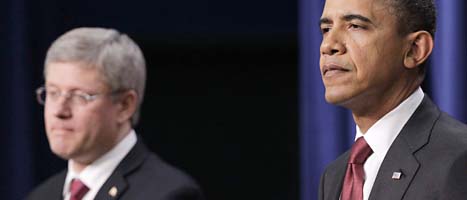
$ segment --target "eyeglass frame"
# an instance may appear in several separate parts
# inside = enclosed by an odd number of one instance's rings
[[[108,95],[112,96],[118,94],[127,90],[128,89],[121,89],[108,93],[102,93],[90,94],[86,92],[84,92],[80,90],[70,91],[64,92],[58,89],[57,89],[59,93],[57,97],[57,99],[63,96],[65,97],[65,100],[71,99],[75,96],[79,97],[84,100],[84,103],[76,105],[86,105],[91,102],[98,98],[100,96]],[[47,90],[46,86],[42,86],[38,88],[37,88],[35,92],[36,92],[36,99],[40,105],[45,105],[47,97]],[[44,92],[45,94],[44,100],[41,96],[42,96]],[[76,92],[79,91],[78,93]]]

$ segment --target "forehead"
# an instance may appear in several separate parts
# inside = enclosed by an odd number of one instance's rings
[[[47,65],[47,68],[45,78],[46,85],[51,85],[61,87],[64,89],[77,89],[92,90],[96,89],[99,90],[106,89],[106,85],[98,68],[88,67],[81,63],[71,62],[52,62]]]
[[[353,14],[360,15],[370,19],[372,21],[377,24],[383,22],[389,18],[387,17],[393,18],[389,11],[390,7],[386,0],[326,0],[322,15],[322,19],[323,18],[334,20],[337,20],[343,16]]]

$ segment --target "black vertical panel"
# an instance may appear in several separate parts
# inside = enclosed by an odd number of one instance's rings
[[[195,38],[180,40],[141,42],[148,61],[148,83],[141,124],[138,130],[149,143],[152,148],[168,161],[181,167],[194,176],[203,187],[208,199],[297,199],[297,132],[296,39],[294,35],[278,35],[259,38],[241,38],[229,37],[213,40]]]

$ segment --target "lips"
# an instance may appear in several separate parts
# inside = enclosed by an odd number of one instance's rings
[[[64,133],[73,132],[74,129],[72,127],[64,126],[54,126],[50,129],[54,132],[57,133],[62,133],[62,134]]]
[[[339,73],[347,72],[350,71],[350,70],[343,67],[339,65],[335,64],[325,64],[323,67],[322,71],[322,75],[325,76],[330,76]]]

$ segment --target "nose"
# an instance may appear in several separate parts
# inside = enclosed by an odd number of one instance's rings
[[[346,49],[344,41],[342,34],[339,33],[339,30],[331,29],[327,34],[323,36],[323,38],[320,49],[321,55],[338,55],[346,53]]]
[[[72,117],[72,110],[69,104],[70,101],[65,96],[61,96],[63,97],[58,98],[58,100],[51,105],[51,104],[48,106],[52,106],[54,108],[53,113],[54,116],[61,119],[67,119]]]

